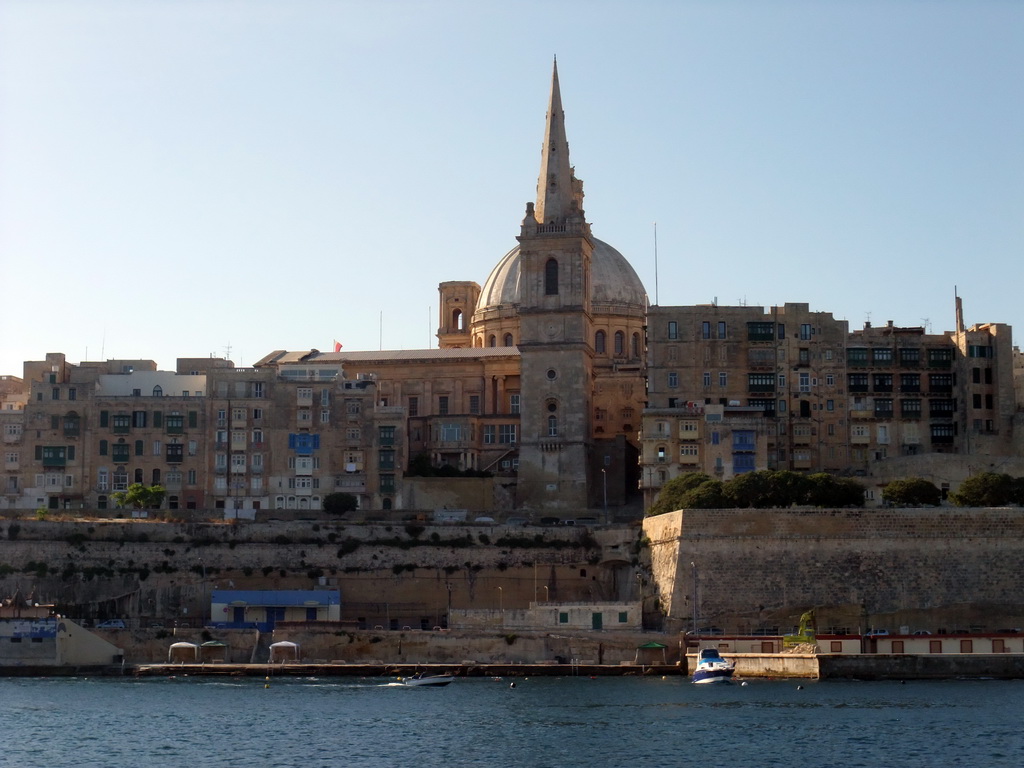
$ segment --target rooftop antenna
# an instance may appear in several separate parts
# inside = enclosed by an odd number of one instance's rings
[[[224,347],[225,353],[225,359],[230,360],[231,356],[232,345],[229,341]]]
[[[656,220],[653,224],[654,244],[654,256],[655,278],[655,304],[660,306],[659,301],[658,265],[658,253],[657,230]]]
[[[921,322],[922,326],[927,334],[930,334],[930,318],[921,318]]]

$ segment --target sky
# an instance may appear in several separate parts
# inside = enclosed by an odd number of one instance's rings
[[[244,367],[276,349],[365,350],[437,347],[438,282],[467,279],[481,283],[515,240],[527,201],[534,200],[553,58],[556,54],[570,150],[594,234],[626,255],[657,305],[805,303],[851,324],[925,325],[934,333],[954,328],[954,291],[964,299],[966,323],[1001,322],[1024,328],[1019,262],[1024,224],[1024,4],[1013,0],[816,2],[484,0],[274,0],[1,0],[0,28],[0,374],[21,375],[23,362],[61,351],[71,360],[150,359],[172,371],[177,357],[227,356]]]

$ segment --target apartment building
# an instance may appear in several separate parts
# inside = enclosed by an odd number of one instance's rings
[[[956,331],[931,335],[921,327],[870,326],[849,333],[846,322],[835,320],[830,313],[810,311],[807,304],[787,304],[773,308],[701,306],[650,308],[648,348],[649,404],[644,413],[643,456],[645,489],[664,471],[666,476],[694,467],[708,472],[706,462],[683,462],[673,455],[673,468],[665,469],[656,445],[658,425],[669,412],[680,411],[679,422],[714,403],[728,410],[742,407],[762,410],[767,443],[763,465],[732,464],[733,474],[752,469],[788,469],[793,471],[867,474],[872,463],[896,456],[944,453],[971,455],[1009,455],[1013,450],[1013,425],[1016,408],[1012,335],[1008,325],[993,323],[964,327],[959,299]]]

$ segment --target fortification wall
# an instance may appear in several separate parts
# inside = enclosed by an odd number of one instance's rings
[[[141,521],[0,521],[0,594],[30,596],[38,603],[56,603],[77,618],[138,617],[143,625],[209,621],[209,592],[214,589],[308,589],[327,586],[340,588],[346,619],[364,618],[367,625],[430,627],[442,623],[448,608],[524,607],[536,600],[564,601],[637,599],[638,582],[631,575],[636,529],[589,530],[585,528],[393,524],[329,524],[305,522],[249,523],[176,523]]]
[[[926,509],[784,510],[685,510],[647,519],[643,528],[651,543],[651,566],[662,607],[671,620],[667,627],[689,628],[696,617],[697,624],[741,632],[774,625],[787,632],[805,610],[816,608],[818,627],[845,626],[854,631],[876,628],[953,629],[1024,627],[1024,593],[1020,566],[1024,563],[1024,511],[1017,509],[930,508]]]

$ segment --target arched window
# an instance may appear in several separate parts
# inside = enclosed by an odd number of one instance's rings
[[[640,348],[640,333],[634,333],[632,337],[632,357],[635,359],[639,359],[641,355]]]
[[[144,456],[144,441],[140,440],[136,440],[134,444],[134,456]]]
[[[155,485],[159,484],[161,480],[161,470],[155,467],[152,471],[152,484]]]
[[[509,347],[513,346],[513,337],[511,333],[506,333],[504,337],[504,346]]]
[[[179,509],[179,498],[176,494],[168,497],[168,508],[171,510],[175,510]]]
[[[545,295],[558,295],[558,273],[559,269],[557,260],[552,258],[547,261],[545,267]]]
[[[497,341],[496,337],[493,333],[489,338],[489,347],[496,347],[497,345]]]
[[[451,324],[451,329],[458,331],[463,331],[463,313],[461,309],[454,309],[452,313]]]
[[[162,397],[163,394],[162,389],[160,386],[154,386],[153,391],[153,393],[152,393],[154,397]]]
[[[617,331],[614,336],[614,355],[617,357],[622,357],[625,353],[624,346],[625,338],[622,331]]]
[[[134,470],[134,482],[139,484],[143,483],[143,471],[140,467]]]
[[[598,330],[595,335],[595,353],[600,354],[604,354],[606,351],[606,333],[602,330]]]
[[[285,508],[285,496],[275,496],[275,509],[281,509]]]
[[[388,510],[392,509],[392,499],[385,497],[382,501],[382,507],[384,510]]]

